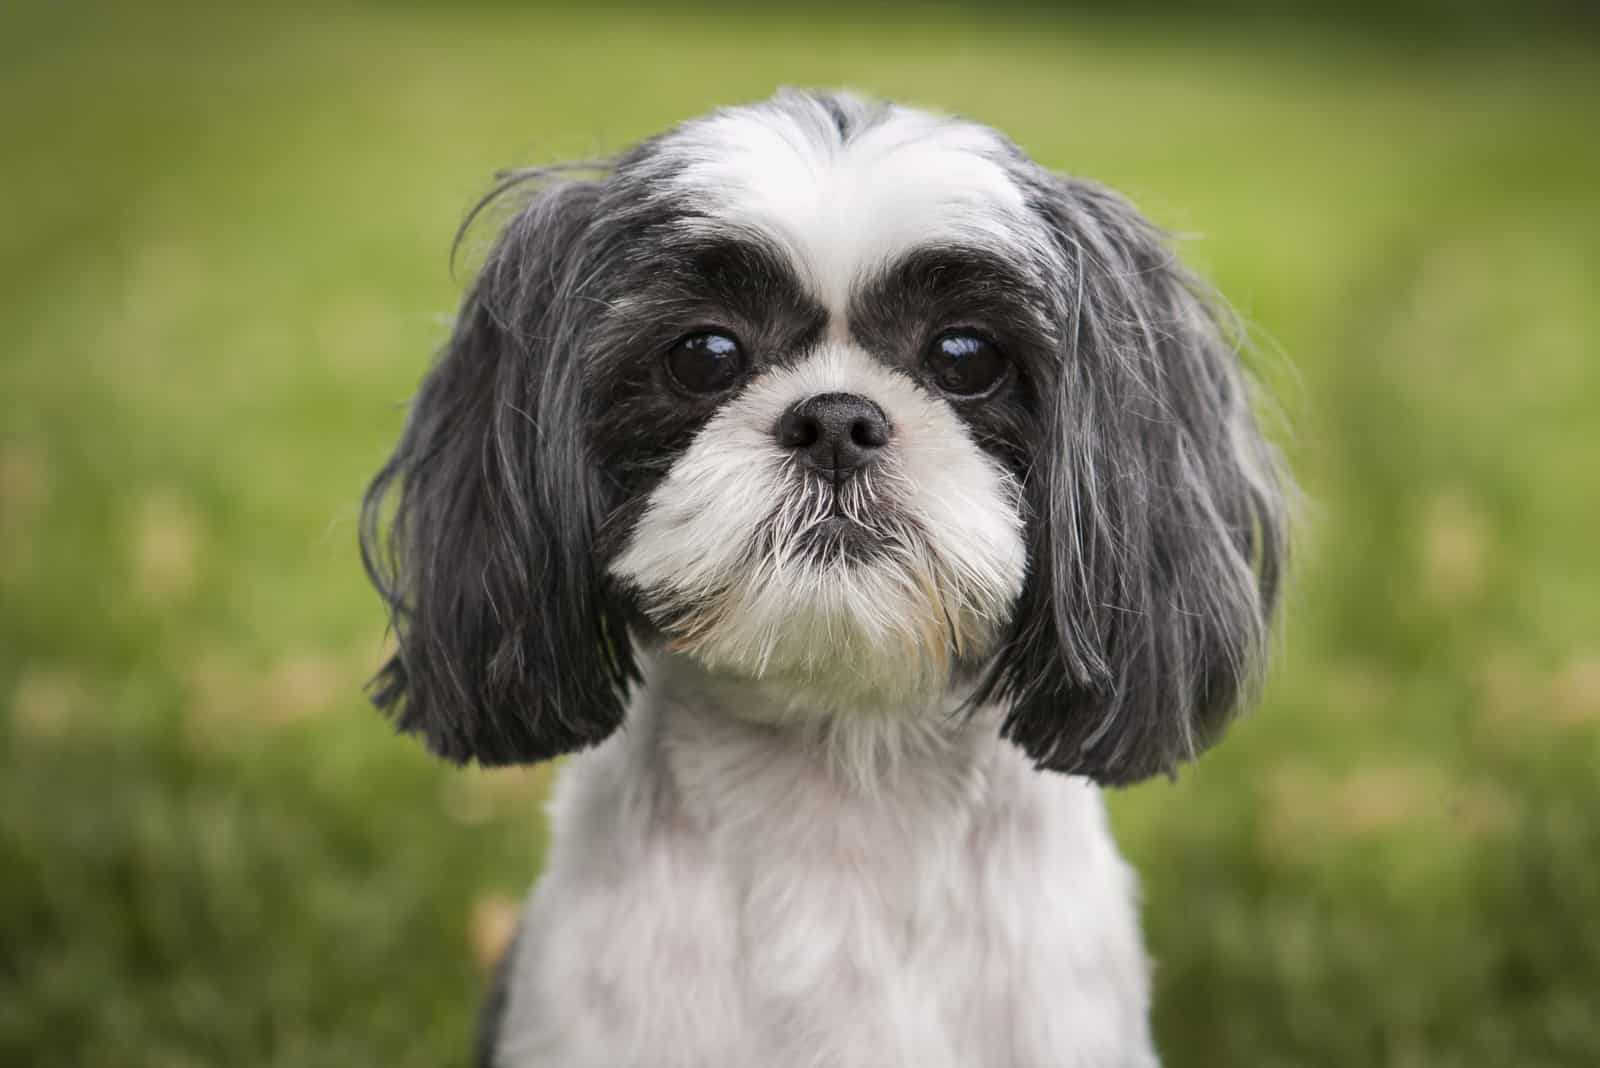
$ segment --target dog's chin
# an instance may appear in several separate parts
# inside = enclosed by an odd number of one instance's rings
[[[791,721],[840,716],[897,717],[941,706],[967,675],[943,652],[930,649],[906,658],[866,654],[849,643],[839,642],[828,648],[802,638],[783,637],[776,652],[761,662],[745,656],[741,650],[702,643],[690,648],[669,640],[666,649],[686,656],[708,674],[738,687],[754,687],[763,696],[751,706],[754,712]],[[791,657],[785,645],[806,645]]]
[[[650,614],[667,650],[689,657],[711,673],[772,685],[805,706],[834,711],[891,711],[941,702],[991,651],[997,624],[950,584],[945,570],[905,532],[884,533],[848,516],[834,515],[815,523],[774,552],[751,554],[751,563],[715,596]]]

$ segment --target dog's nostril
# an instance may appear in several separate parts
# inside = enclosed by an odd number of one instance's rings
[[[781,445],[793,448],[805,448],[815,444],[820,436],[820,428],[816,419],[808,415],[798,413],[796,407],[791,407],[784,415],[780,421],[776,435]]]
[[[780,419],[775,434],[780,444],[796,450],[800,458],[811,467],[835,477],[848,473],[871,462],[890,439],[890,426],[881,408],[869,399],[855,394],[830,393],[814,396],[791,406]]]
[[[887,424],[881,419],[858,418],[850,424],[850,439],[860,447],[873,449],[880,448],[887,444]]]

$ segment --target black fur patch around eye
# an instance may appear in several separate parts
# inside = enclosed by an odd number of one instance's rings
[[[619,546],[651,491],[708,420],[752,378],[815,344],[826,327],[826,312],[806,291],[781,252],[756,236],[684,237],[677,227],[664,226],[660,238],[640,244],[615,280],[614,296],[604,304],[592,343],[593,451],[612,491],[602,532],[602,554]],[[664,369],[663,357],[673,343],[688,333],[713,328],[737,339],[748,363],[743,377],[724,393],[696,397],[673,385]]]
[[[996,392],[977,399],[947,398],[978,444],[1018,475],[1025,467],[1036,416],[1033,400],[1040,383],[1055,376],[1048,300],[1039,284],[1011,263],[986,250],[961,246],[933,246],[911,252],[853,293],[849,315],[853,338],[876,357],[912,376],[934,395],[941,395],[924,361],[929,345],[947,329],[969,329],[993,341],[1010,361],[1012,367]]]

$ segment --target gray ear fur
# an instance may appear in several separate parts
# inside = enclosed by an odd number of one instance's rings
[[[1045,435],[1025,483],[1030,516],[1030,573],[1008,644],[997,659],[982,696],[1010,704],[1003,730],[1043,768],[1086,775],[1106,784],[1127,784],[1173,769],[1215,741],[1261,669],[1286,557],[1286,482],[1276,452],[1259,431],[1233,337],[1207,291],[1177,262],[1162,235],[1123,199],[1089,182],[1051,178],[1039,184],[1035,197],[1062,259],[1058,316],[1062,339],[1058,375],[1043,398]]]
[[[373,701],[442,757],[491,765],[542,760],[602,740],[621,722],[624,690],[634,671],[625,625],[606,591],[593,553],[600,476],[587,450],[587,411],[576,349],[582,343],[578,291],[584,277],[584,249],[601,183],[566,180],[538,193],[516,214],[492,249],[461,310],[453,335],[420,389],[398,447],[369,488],[363,510],[362,551],[370,576],[389,605],[400,648],[374,680]],[[384,501],[398,498],[386,522]]]

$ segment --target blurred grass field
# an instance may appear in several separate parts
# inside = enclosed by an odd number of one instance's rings
[[[849,86],[969,114],[1002,127],[1045,163],[1112,183],[1185,239],[1185,250],[1253,322],[1310,504],[1293,598],[1265,705],[1195,770],[1112,798],[1122,843],[1143,874],[1161,1046],[1169,1066],[1573,1066],[1600,1063],[1600,132],[1600,51],[1558,34],[1431,43],[1425,35],[1176,32],[1149,20],[1081,24],[1032,13],[829,14],[344,4],[242,11],[58,4],[0,10],[0,996],[0,1065],[459,1065],[486,957],[539,865],[545,769],[488,773],[439,768],[363,705],[359,686],[380,657],[383,621],[354,553],[356,501],[400,428],[403,403],[444,332],[461,285],[446,258],[454,226],[497,167],[603,153],[710,106],[762,96],[779,84]]]

